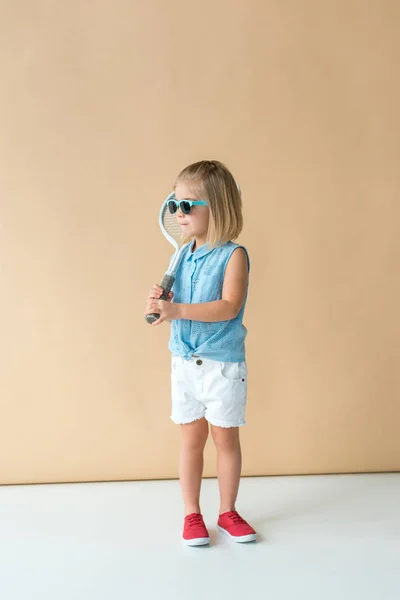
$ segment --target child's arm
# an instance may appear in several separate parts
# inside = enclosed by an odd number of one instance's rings
[[[191,304],[173,303],[155,299],[150,302],[148,306],[148,311],[160,313],[160,319],[152,325],[159,325],[165,320],[174,320],[183,319],[207,322],[227,321],[235,318],[241,309],[246,293],[248,278],[248,262],[246,253],[242,248],[238,248],[232,254],[225,271],[224,281],[221,300],[205,303]]]

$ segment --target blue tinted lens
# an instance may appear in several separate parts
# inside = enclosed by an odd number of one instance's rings
[[[185,201],[181,201],[183,202],[180,202],[180,207],[181,211],[185,214],[189,214],[191,210],[191,206],[189,202]]]
[[[168,207],[171,214],[175,214],[177,210],[177,205],[175,201],[172,200],[168,202]]]

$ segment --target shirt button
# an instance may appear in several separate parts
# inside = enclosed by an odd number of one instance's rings
[[[203,361],[199,359],[196,361],[196,363],[199,367],[200,366],[203,364]]]

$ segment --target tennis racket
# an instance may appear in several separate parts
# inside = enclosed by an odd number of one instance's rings
[[[174,198],[174,191],[165,200],[162,205],[159,216],[159,224],[162,232],[165,237],[175,247],[175,253],[168,269],[164,275],[160,287],[164,290],[162,295],[159,299],[164,300],[168,300],[168,295],[171,290],[175,280],[176,272],[178,268],[185,240],[175,214],[171,214],[168,207],[168,202]],[[151,324],[158,320],[161,315],[153,313],[145,316],[147,323]]]

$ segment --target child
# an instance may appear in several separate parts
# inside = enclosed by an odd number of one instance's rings
[[[241,196],[237,184],[228,169],[218,161],[201,161],[186,168],[179,174],[174,188],[175,199],[170,206],[171,212],[175,212],[185,238],[190,240],[185,247],[172,292],[167,301],[159,299],[163,291],[157,284],[149,292],[145,314],[156,313],[161,317],[152,325],[157,326],[166,320],[172,323],[169,347],[172,354],[172,421],[181,425],[182,439],[179,472],[185,511],[183,539],[188,546],[209,544],[209,535],[201,514],[199,499],[203,467],[203,453],[210,429],[217,452],[217,467],[220,495],[220,506],[218,528],[236,542],[247,542],[256,540],[256,532],[236,511],[235,506],[241,474],[241,451],[238,428],[244,425],[247,388],[247,372],[244,341],[247,331],[242,322],[248,287],[249,258],[245,248],[233,243],[242,230]],[[191,205],[190,200],[202,200],[201,204]]]

